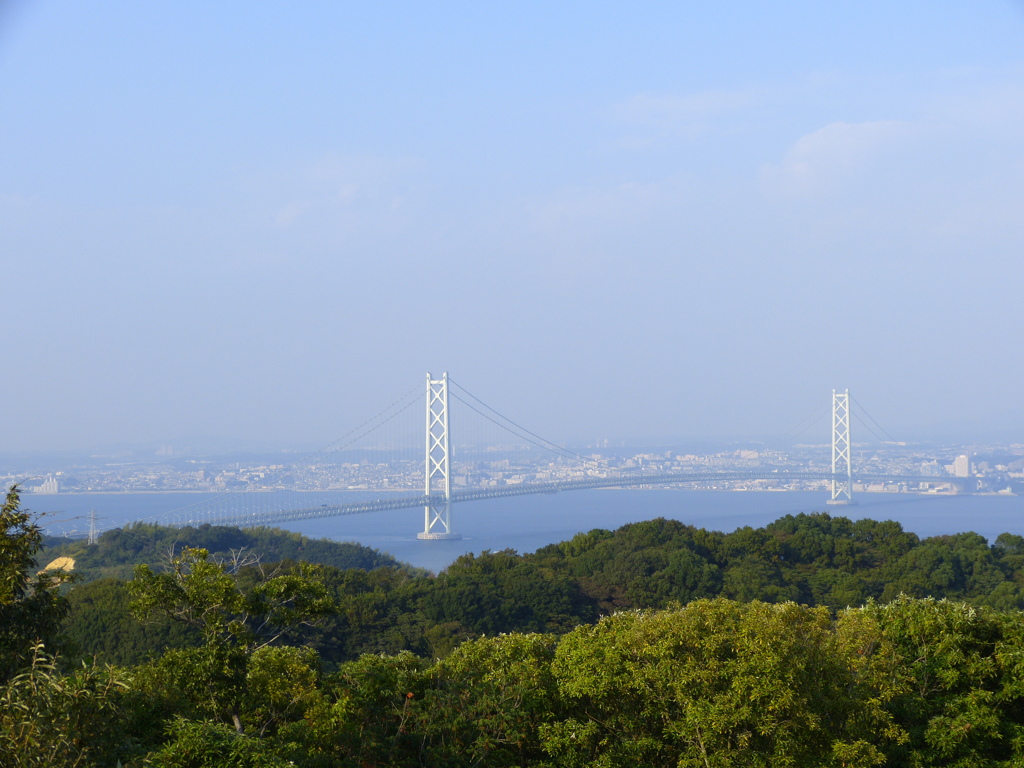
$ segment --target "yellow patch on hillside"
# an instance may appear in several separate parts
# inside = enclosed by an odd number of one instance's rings
[[[74,559],[70,557],[58,557],[42,569],[44,571],[60,570],[71,571],[74,569],[75,563]]]

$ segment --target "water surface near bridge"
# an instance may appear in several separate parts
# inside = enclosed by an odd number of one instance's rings
[[[951,496],[900,494],[859,494],[857,507],[828,507],[821,492],[757,492],[604,489],[485,500],[455,505],[452,514],[453,528],[465,538],[457,541],[418,541],[415,535],[423,526],[423,511],[412,509],[291,522],[278,526],[314,537],[356,542],[387,552],[404,561],[437,572],[465,553],[509,548],[528,553],[547,544],[569,539],[578,532],[598,528],[614,529],[628,523],[662,516],[713,530],[731,531],[744,526],[760,527],[784,515],[818,511],[855,518],[891,519],[923,537],[972,530],[992,541],[1001,532],[1024,534],[1024,497],[996,496]],[[74,529],[87,530],[89,510],[95,509],[103,527],[164,514],[210,496],[192,493],[82,494],[24,495],[24,506],[36,512],[54,513],[43,521],[54,531]],[[367,497],[353,492],[353,502]]]

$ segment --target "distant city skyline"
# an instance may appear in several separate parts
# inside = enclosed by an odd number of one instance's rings
[[[401,458],[395,451],[351,450],[341,454],[282,458],[284,463],[250,457],[160,458],[133,461],[77,463],[30,478],[0,472],[4,485],[19,482],[28,504],[60,509],[85,505],[90,498],[110,509],[112,495],[134,499],[136,519],[165,524],[295,524],[299,521],[414,508],[423,504],[424,467],[422,458]],[[830,487],[828,446],[801,446],[788,450],[733,449],[704,453],[686,453],[677,451],[639,452],[617,449],[597,449],[585,456],[555,455],[526,444],[516,449],[487,446],[459,450],[451,467],[453,501],[457,502],[584,490],[597,487],[654,488],[693,492],[769,491],[800,494],[820,493],[822,506],[836,501],[826,501]],[[852,489],[832,511],[855,516],[862,499],[871,504],[977,495],[1014,497],[1024,493],[1024,445],[1009,446],[937,449],[897,445],[855,447]],[[69,518],[64,511],[60,520],[71,527],[54,529],[61,535],[84,535],[80,516]],[[164,517],[147,517],[141,509],[164,508]],[[113,524],[100,514],[100,531]],[[98,524],[94,506],[90,525]],[[890,501],[878,502],[880,493]]]
[[[195,437],[230,446],[315,447],[333,440],[421,381],[425,371],[446,371],[547,438],[577,444],[747,440],[787,434],[836,388],[848,389],[900,441],[1024,442],[1020,332],[1024,318],[1024,3],[1015,0],[729,4],[715,5],[572,3],[549,6],[279,4],[264,2],[75,5],[38,0],[3,5],[0,17],[0,273],[6,286],[0,328],[7,350],[0,399],[0,455],[186,444]]]

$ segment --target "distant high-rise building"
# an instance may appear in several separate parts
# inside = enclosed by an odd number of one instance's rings
[[[51,495],[59,493],[58,480],[51,476],[46,479],[42,484],[30,488],[34,493]]]
[[[953,463],[953,475],[956,477],[970,477],[970,461],[968,456],[962,454],[957,456]]]

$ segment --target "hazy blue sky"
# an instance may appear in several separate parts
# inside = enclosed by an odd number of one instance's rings
[[[1024,435],[1024,247],[1024,3],[1010,1],[637,3],[29,2],[0,5],[0,252],[4,365],[0,398],[0,431],[5,451],[77,448],[205,434],[271,443],[316,445],[336,437],[434,372],[445,370],[493,405],[551,439],[754,436],[787,432],[845,386],[896,437]]]

